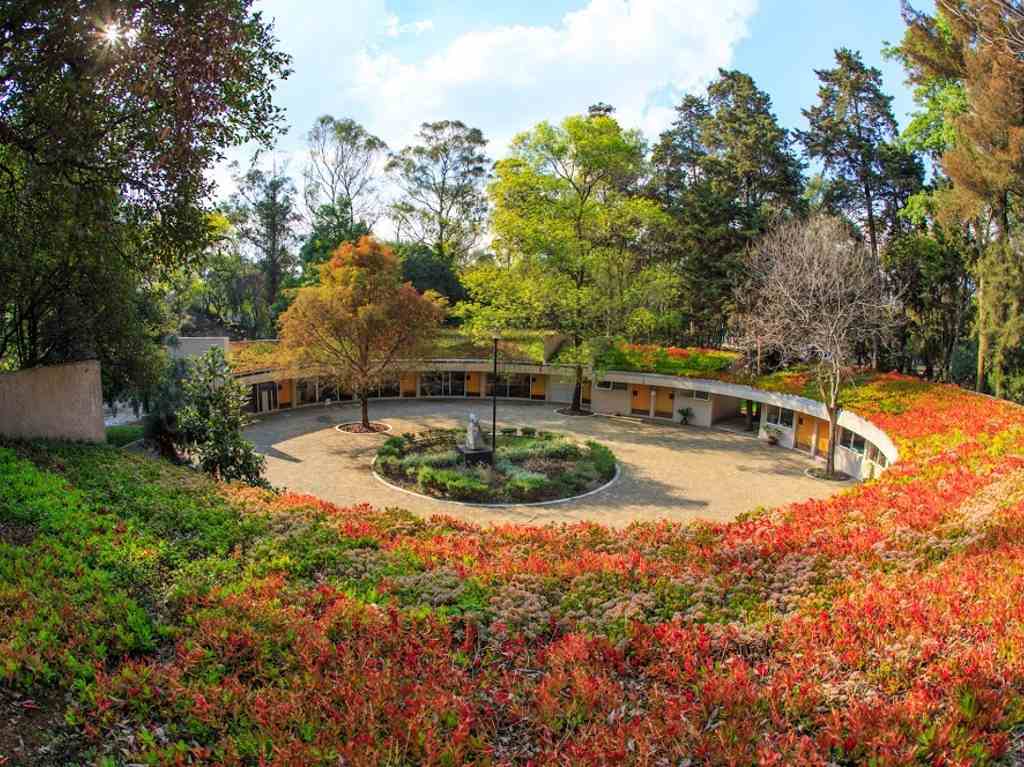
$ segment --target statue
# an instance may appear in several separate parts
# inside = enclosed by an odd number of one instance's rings
[[[488,446],[484,441],[479,422],[479,417],[474,413],[469,414],[469,424],[467,430],[465,447],[469,451],[476,451],[487,450]]]

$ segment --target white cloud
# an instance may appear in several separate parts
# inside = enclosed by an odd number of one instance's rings
[[[368,126],[395,146],[409,140],[420,122],[445,118],[459,119],[482,128],[492,140],[492,151],[499,154],[514,134],[543,119],[557,120],[600,100],[614,105],[622,122],[654,135],[671,120],[671,97],[699,88],[731,61],[734,48],[747,34],[747,24],[756,10],[756,0],[591,0],[583,8],[567,13],[556,26],[500,26],[463,33],[441,51],[419,59],[404,59],[390,53],[365,48],[357,55],[349,94],[363,105]]]
[[[388,14],[385,19],[385,34],[389,37],[395,38],[399,36],[401,31],[400,20],[398,16],[394,14]]]

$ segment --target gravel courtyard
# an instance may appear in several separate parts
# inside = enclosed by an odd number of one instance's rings
[[[309,493],[342,505],[366,502],[376,506],[401,506],[421,515],[440,513],[479,523],[534,523],[588,521],[622,527],[635,520],[727,520],[759,506],[775,506],[812,497],[827,497],[849,486],[814,481],[803,473],[814,462],[804,454],[763,444],[750,436],[723,430],[661,425],[601,416],[568,417],[558,414],[551,403],[498,402],[498,426],[530,426],[603,442],[615,452],[620,464],[620,477],[609,489],[579,500],[544,507],[480,508],[418,498],[383,485],[369,469],[377,448],[388,435],[356,435],[336,431],[335,424],[359,419],[357,406],[351,404],[311,407],[272,414],[251,425],[245,434],[267,458],[267,477],[273,485]],[[390,434],[464,424],[469,412],[477,412],[485,429],[490,423],[490,401],[454,400],[395,400],[371,402],[370,417],[393,426]]]

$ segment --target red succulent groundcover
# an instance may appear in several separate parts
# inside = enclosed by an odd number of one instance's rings
[[[882,477],[831,498],[757,511],[729,524],[638,523],[618,531],[592,524],[549,527],[513,525],[484,529],[445,518],[421,520],[394,510],[339,508],[311,497],[230,486],[218,490],[249,515],[320,524],[351,545],[337,561],[298,578],[285,560],[249,562],[228,586],[193,595],[170,650],[103,666],[76,715],[93,739],[119,738],[126,732],[145,763],[303,764],[742,765],[968,765],[1012,758],[1024,709],[1024,410],[955,388],[888,374],[861,381],[850,402],[895,439],[902,456]]]

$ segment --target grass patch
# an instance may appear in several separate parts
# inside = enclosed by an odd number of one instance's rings
[[[106,443],[117,447],[121,447],[141,439],[144,435],[144,427],[140,424],[129,424],[112,426],[106,428]]]

